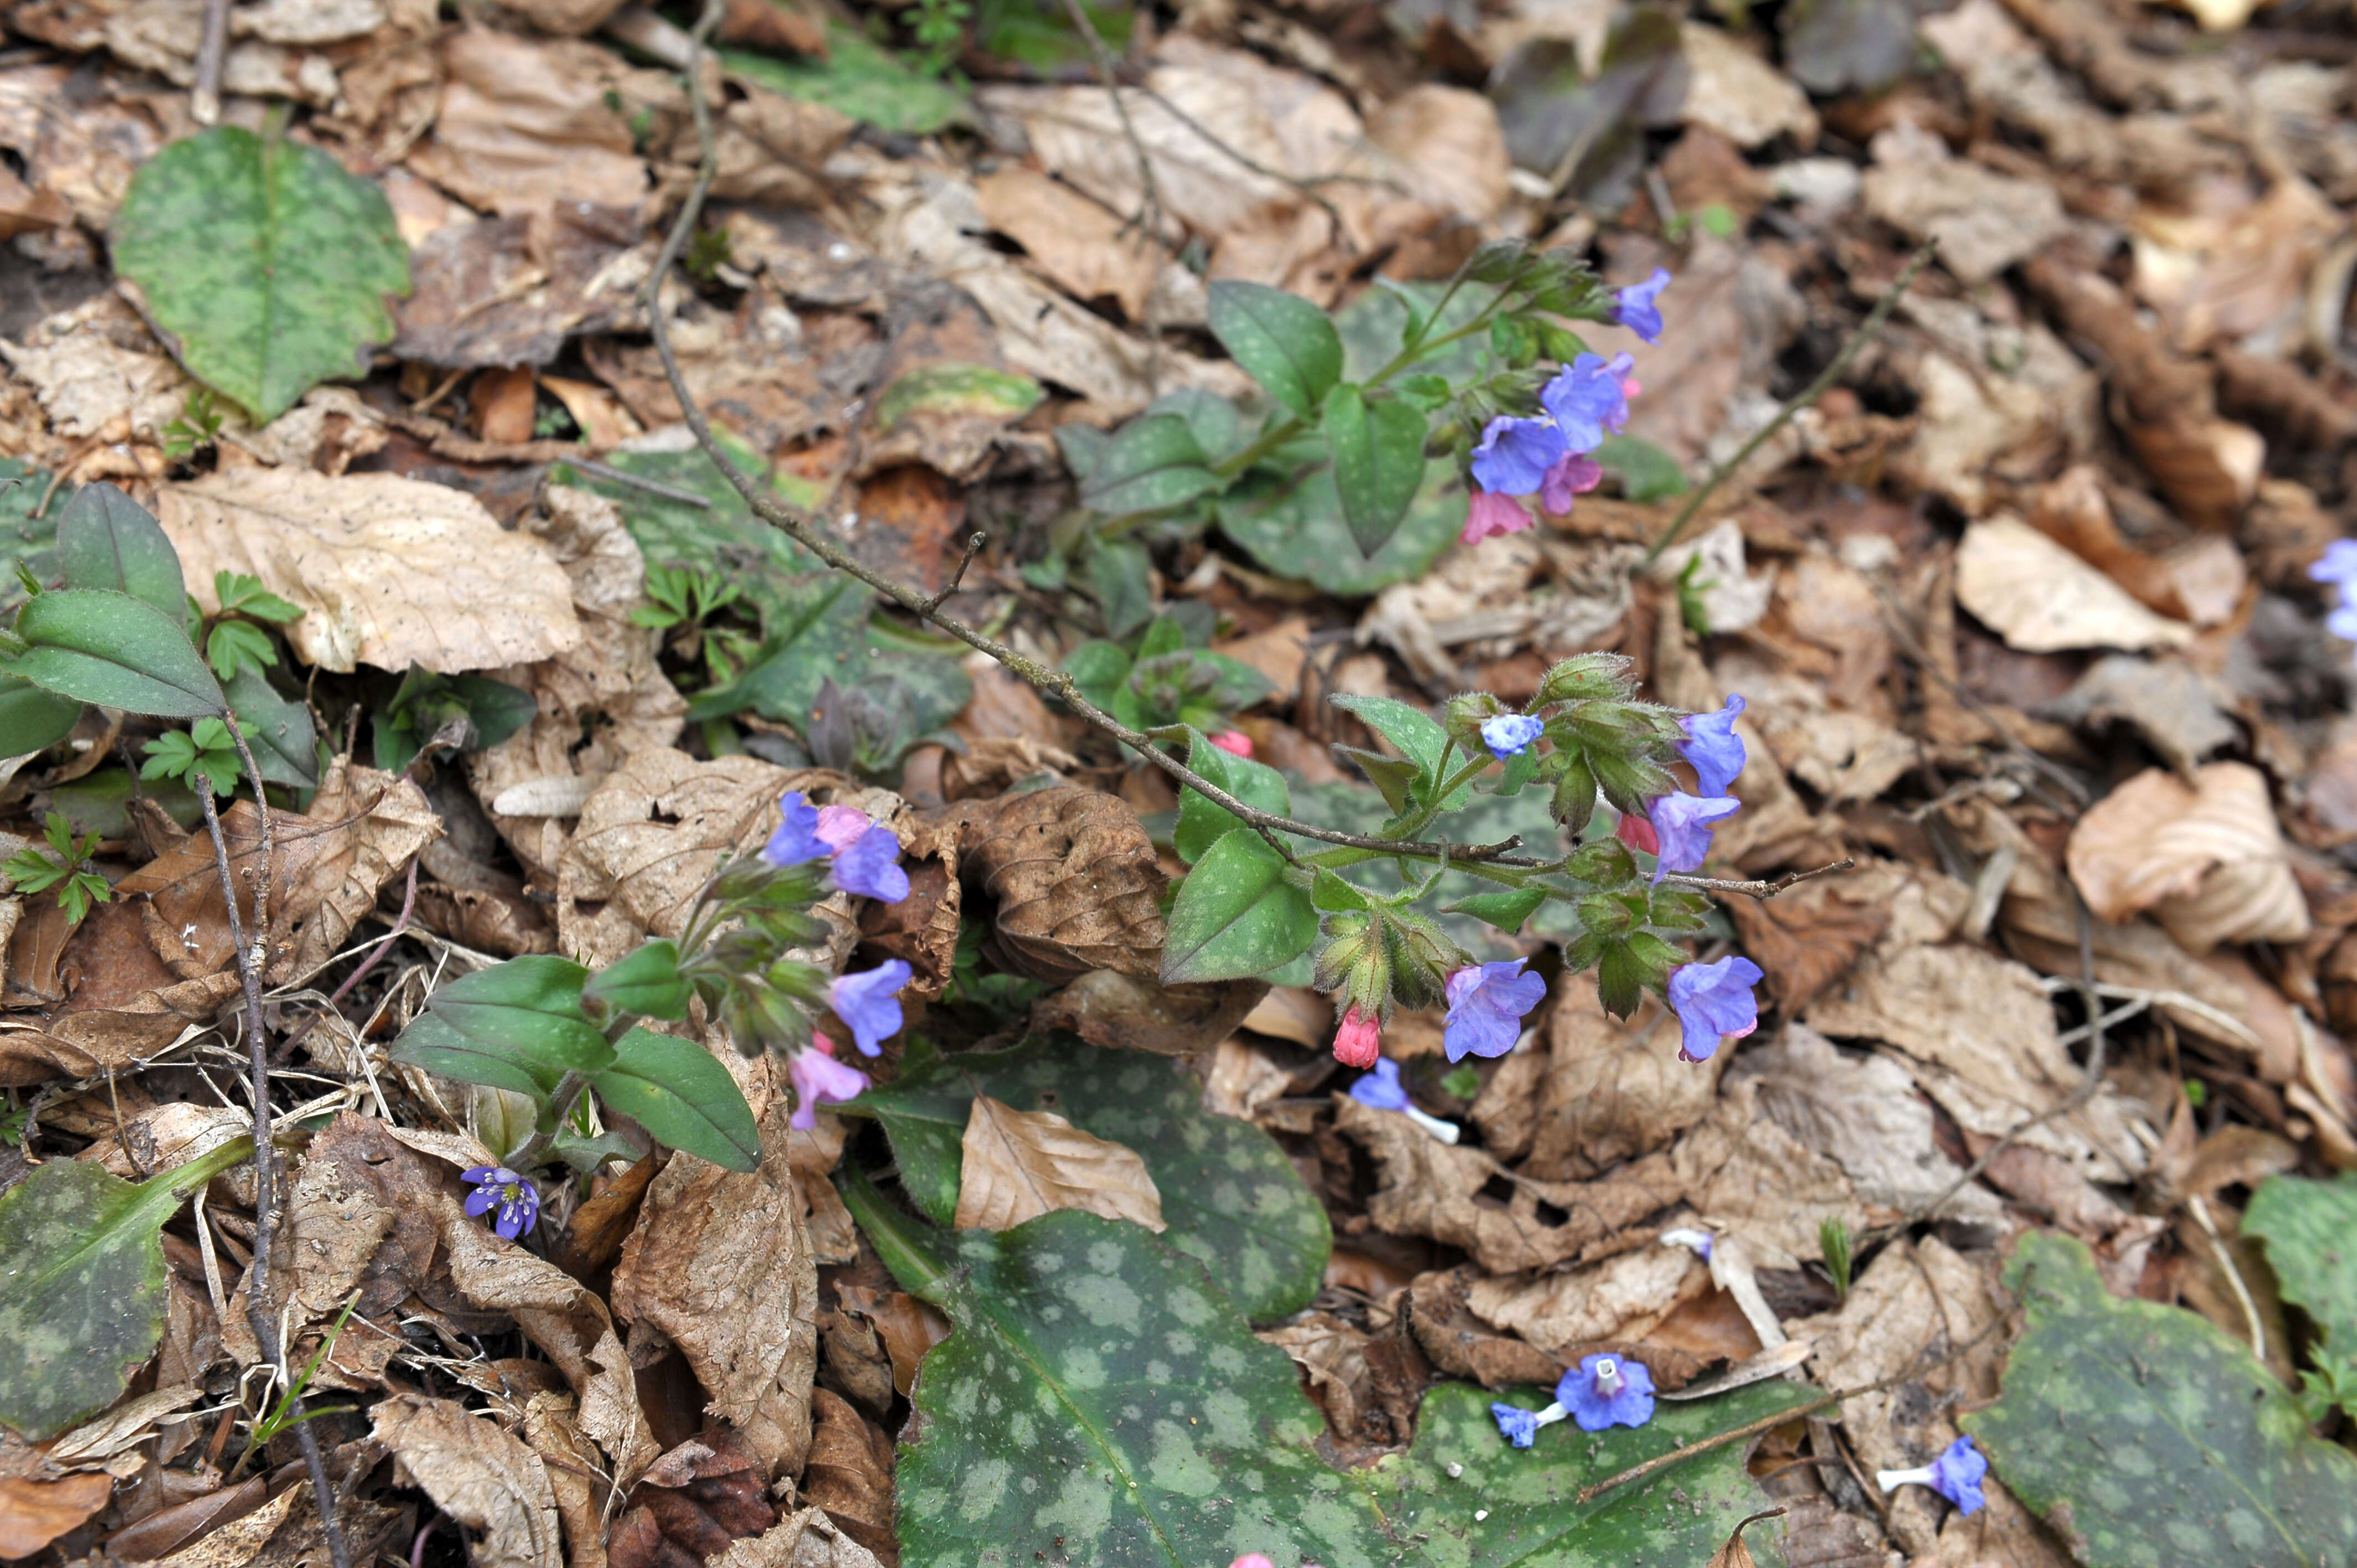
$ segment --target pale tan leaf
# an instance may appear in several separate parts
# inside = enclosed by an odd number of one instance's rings
[[[179,1384],[127,1399],[99,1417],[48,1444],[47,1457],[51,1465],[91,1464],[109,1458],[149,1435],[148,1427],[156,1418],[176,1412],[201,1401],[205,1394],[201,1385]]]
[[[1153,239],[1107,209],[1069,187],[1017,165],[1006,165],[976,180],[975,194],[982,216],[993,230],[1020,243],[1039,267],[1077,299],[1085,302],[1110,295],[1131,321],[1142,321],[1164,260]]]
[[[1956,600],[2018,650],[2035,653],[2089,648],[2146,649],[2179,646],[2191,639],[2191,628],[2154,614],[2093,566],[2018,518],[2007,514],[1974,523],[1956,554]]]
[[[1673,1032],[1661,1027],[1663,1011],[1650,995],[1628,1020],[1613,1020],[1603,1011],[1593,975],[1579,975],[1557,985],[1557,1004],[1548,1018],[1544,1072],[1537,1086],[1534,1133],[1524,1174],[1550,1180],[1586,1180],[1628,1160],[1666,1147],[1679,1133],[1703,1118],[1715,1101],[1718,1079],[1732,1053],[1722,1052],[1702,1064],[1680,1062]]]
[[[0,1476],[0,1556],[12,1560],[32,1555],[63,1534],[80,1526],[106,1505],[113,1486],[113,1478],[100,1472],[51,1480]]]
[[[840,1529],[823,1508],[810,1507],[791,1514],[760,1535],[732,1541],[725,1552],[710,1559],[711,1568],[880,1568],[878,1558]]]
[[[292,468],[231,468],[197,481],[159,488],[156,513],[179,553],[191,592],[208,613],[218,609],[212,587],[218,569],[250,575],[307,612],[285,630],[304,660],[331,671],[350,671],[361,662],[401,673],[418,664],[445,674],[539,660],[579,645],[582,636],[565,575],[546,549],[527,536],[504,531],[479,500],[460,490],[384,474],[328,476]]]
[[[1140,1155],[1125,1145],[1093,1137],[1051,1112],[1019,1112],[987,1095],[977,1095],[972,1103],[963,1143],[960,1193],[953,1223],[958,1229],[1004,1230],[1055,1209],[1075,1208],[1116,1219],[1127,1219],[1157,1232],[1166,1229],[1159,1193]]]
[[[510,217],[554,202],[633,208],[647,191],[647,165],[635,155],[630,115],[640,108],[672,107],[682,94],[662,72],[632,70],[607,50],[576,39],[529,39],[487,27],[453,30],[443,48],[444,84],[431,142],[410,156],[409,166],[479,209]]]
[[[639,1219],[615,1271],[612,1301],[623,1319],[657,1327],[677,1344],[712,1400],[705,1409],[743,1434],[771,1477],[799,1473],[809,1449],[817,1346],[817,1275],[780,1101],[773,1101],[762,1122],[763,1161],[755,1173],[732,1173],[684,1154],[675,1154],[646,1192]]]
[[[152,1568],[242,1568],[260,1555],[297,1505],[307,1504],[309,1494],[307,1487],[290,1487],[253,1512],[199,1537],[192,1543],[159,1560]]]
[[[1792,1268],[1821,1256],[1818,1225],[1826,1219],[1841,1219],[1854,1233],[1866,1230],[1871,1219],[1839,1164],[1806,1147],[1760,1110],[1754,1080],[1727,1080],[1706,1118],[1687,1132],[1668,1158],[1685,1197],[1713,1230],[1739,1232],[1751,1261],[1761,1268]]]
[[[1711,1272],[1684,1248],[1645,1246],[1591,1265],[1556,1273],[1501,1275],[1474,1281],[1467,1294],[1466,1307],[1478,1320],[1516,1334],[1547,1350],[1600,1340],[1633,1340],[1641,1338],[1680,1303],[1709,1291]]]
[[[2253,941],[2298,942],[2310,930],[2309,913],[2278,829],[2265,776],[2246,764],[2225,762],[2198,768],[2191,787],[2166,770],[2149,769],[2126,781],[2083,815],[2072,831],[2065,854],[2071,875],[2100,918],[2119,924],[2149,908],[2184,947],[2198,954],[2222,944]]]
[[[1803,148],[1815,145],[1820,123],[1801,86],[1745,46],[1729,30],[1689,22],[1681,27],[1680,48],[1693,75],[1680,113],[1685,124],[1706,126],[1747,151],[1785,134]]]
[[[473,1416],[454,1402],[405,1393],[379,1402],[371,1410],[372,1435],[391,1451],[402,1470],[447,1513],[480,1535],[471,1541],[470,1556],[479,1568],[565,1568],[555,1499],[544,1463],[535,1452],[491,1419]]]

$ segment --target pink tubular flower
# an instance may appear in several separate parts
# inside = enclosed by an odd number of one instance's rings
[[[1659,837],[1652,822],[1643,817],[1632,814],[1623,814],[1615,829],[1614,836],[1630,848],[1648,854],[1660,854]]]
[[[1380,1057],[1380,1022],[1362,1014],[1353,1005],[1346,1013],[1338,1029],[1333,1047],[1335,1058],[1344,1065],[1363,1070],[1372,1069]]]
[[[837,854],[859,841],[872,823],[872,820],[865,813],[853,807],[838,804],[831,804],[820,808],[814,836]]]
[[[1510,496],[1480,489],[1471,496],[1467,521],[1460,534],[1460,542],[1469,545],[1476,544],[1489,537],[1522,532],[1533,526],[1534,521],[1530,512]]]
[[[1255,1552],[1243,1555],[1234,1560],[1229,1568],[1275,1568],[1274,1563],[1265,1555]]]
[[[1552,516],[1566,516],[1572,511],[1575,496],[1595,489],[1601,483],[1603,469],[1594,459],[1584,454],[1570,454],[1556,462],[1544,477],[1539,493],[1544,509]]]
[[[1211,745],[1236,756],[1249,759],[1254,756],[1254,746],[1251,738],[1240,730],[1231,728],[1208,736]]]
[[[789,1075],[796,1095],[796,1105],[788,1123],[792,1129],[808,1130],[814,1128],[816,1109],[822,1104],[843,1103],[857,1097],[870,1086],[867,1074],[833,1058],[830,1041],[822,1034],[813,1036],[813,1048],[798,1052],[789,1063]]]

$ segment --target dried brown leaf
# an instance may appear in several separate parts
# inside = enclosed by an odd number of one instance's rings
[[[1968,531],[1957,555],[1956,600],[2018,650],[2035,652],[2104,647],[2133,650],[2184,645],[2192,634],[2185,625],[2156,616],[2093,566],[2014,516],[2006,515],[1977,521]]]
[[[202,479],[158,489],[156,515],[177,548],[199,606],[212,614],[214,574],[222,570],[251,575],[307,612],[285,629],[304,660],[331,671],[350,671],[361,662],[402,673],[417,664],[447,674],[540,660],[579,645],[582,634],[563,573],[540,544],[502,529],[479,500],[463,491],[382,473],[331,478],[305,469],[230,468]]]
[[[59,1537],[77,1528],[104,1507],[112,1492],[114,1478],[101,1472],[47,1480],[0,1476],[0,1556],[14,1560],[32,1555]]]
[[[389,350],[403,359],[450,369],[510,365],[544,365],[555,360],[571,335],[639,324],[639,294],[651,257],[630,255],[642,232],[629,209],[569,199],[523,214],[447,225],[426,236],[412,252],[413,291],[393,307],[398,333]],[[597,446],[640,431],[617,408],[607,413],[612,394],[586,383],[544,379],[544,384],[566,405]],[[576,406],[596,411],[603,431],[584,421]],[[500,437],[521,442],[532,439],[529,424],[521,435]]]
[[[895,1391],[892,1359],[870,1319],[837,1308],[822,1314],[818,1321],[821,1347],[818,1379],[823,1385],[849,1400],[869,1415],[879,1420],[888,1414]]]
[[[1592,974],[1570,978],[1557,986],[1557,1004],[1548,1021],[1544,1074],[1538,1082],[1534,1133],[1523,1173],[1549,1181],[1591,1178],[1627,1160],[1663,1148],[1709,1111],[1727,1053],[1701,1065],[1679,1061],[1659,1003],[1648,996],[1637,1015],[1616,1021],[1604,1013]],[[1492,1090],[1484,1100],[1508,1091]]]
[[[1782,1015],[1792,1015],[1882,936],[1889,918],[1888,910],[1844,894],[1854,891],[1838,881],[1827,879],[1807,884],[1766,902],[1731,896],[1721,903],[1739,933],[1745,953],[1766,971],[1768,989]]]
[[[206,1531],[253,1511],[270,1500],[267,1477],[257,1475],[242,1483],[167,1506],[108,1536],[103,1544],[111,1554],[125,1561],[148,1562],[167,1556]]]
[[[1165,882],[1156,852],[1132,809],[1116,797],[1071,786],[1055,786],[964,809],[960,865],[968,886],[996,903],[992,940],[1011,969],[1038,979],[1065,983],[1093,969],[1151,977],[1158,975],[1165,925],[1157,903]]]
[[[625,1321],[657,1327],[679,1347],[712,1400],[706,1410],[742,1433],[771,1477],[798,1471],[810,1444],[811,1401],[817,1350],[818,1287],[802,1195],[791,1166],[783,1104],[773,1101],[762,1122],[763,1159],[757,1172],[733,1173],[677,1153],[651,1187],[616,1271],[611,1300]]]
[[[1081,192],[1020,166],[1007,165],[976,180],[975,193],[981,215],[991,229],[1018,242],[1045,273],[1077,300],[1087,302],[1109,295],[1132,322],[1142,321],[1163,264],[1163,253],[1151,237]]]
[[[607,1568],[603,1508],[608,1489],[600,1455],[578,1430],[573,1418],[576,1402],[565,1393],[544,1391],[533,1392],[524,1402],[522,1433],[526,1443],[544,1461],[567,1546],[567,1568]]]
[[[845,1400],[822,1388],[813,1397],[815,1421],[802,1491],[843,1532],[872,1552],[889,1568],[898,1568],[899,1548],[894,1530],[894,1450],[890,1439]]]
[[[726,1550],[735,1541],[761,1535],[778,1521],[778,1510],[770,1503],[763,1463],[738,1434],[720,1427],[669,1450],[642,1477],[634,1507],[617,1525],[611,1547],[612,1568],[651,1568],[681,1561],[702,1562]]]
[[[735,1541],[724,1554],[712,1560],[711,1568],[879,1568],[879,1558],[832,1520],[824,1509],[813,1506],[797,1511],[758,1538]]]
[[[300,1506],[304,1514],[309,1516],[307,1487],[289,1487],[258,1508],[216,1528],[159,1561],[155,1568],[247,1568],[247,1564],[268,1562],[264,1553]]]
[[[145,992],[116,1007],[59,1014],[43,1023],[38,1016],[19,1014],[0,1017],[0,1086],[24,1086],[59,1077],[86,1079],[104,1076],[110,1069],[125,1068],[167,1047],[188,1029],[210,1026],[221,1006],[238,993],[234,972],[227,970]]]
[[[1549,1385],[1560,1376],[1563,1365],[1558,1358],[1512,1334],[1501,1334],[1471,1316],[1466,1308],[1467,1294],[1480,1273],[1469,1266],[1421,1274],[1411,1283],[1404,1307],[1415,1337],[1435,1366],[1449,1375],[1465,1378],[1494,1390],[1530,1384]]]
[[[683,96],[666,75],[626,67],[614,53],[574,39],[535,40],[477,27],[453,32],[442,48],[446,78],[430,142],[409,156],[409,166],[477,208],[508,217],[558,203],[587,202],[626,210],[636,206],[647,192],[647,166],[635,154],[630,117],[639,107],[673,106]]]
[[[1005,1230],[1052,1210],[1073,1208],[1140,1224],[1157,1232],[1164,1230],[1159,1192],[1135,1151],[1082,1132],[1053,1112],[1019,1112],[987,1095],[974,1097],[963,1141],[959,1199],[953,1222],[957,1229]]]
[[[1138,1050],[1170,1056],[1191,1056],[1223,1040],[1254,1010],[1266,988],[1265,982],[1252,979],[1168,985],[1152,977],[1103,970],[1089,972],[1034,1004],[1028,1025],[1034,1030],[1064,1029],[1104,1048]]]
[[[569,1273],[583,1281],[617,1261],[627,1237],[635,1227],[641,1199],[660,1166],[656,1157],[651,1155],[635,1163],[576,1209],[552,1258]]]
[[[845,1310],[859,1315],[874,1324],[891,1359],[895,1388],[904,1398],[910,1393],[920,1363],[929,1349],[950,1335],[950,1322],[933,1306],[904,1293],[839,1284],[836,1292]]]
[[[2246,764],[2224,762],[2196,769],[2191,788],[2170,773],[2150,768],[2122,784],[2079,819],[2065,853],[2072,879],[2100,918],[2118,924],[2148,908],[2186,949],[2199,954],[2217,945],[2258,940],[2295,943],[2309,935],[2309,917],[2277,825],[2266,777]]]
[[[1647,1245],[1588,1266],[1555,1273],[1501,1275],[1474,1281],[1467,1292],[1466,1308],[1481,1322],[1519,1335],[1533,1345],[1558,1353],[1588,1342],[1638,1340],[1682,1303],[1710,1289],[1710,1272],[1684,1248]]]
[[[371,1408],[372,1436],[393,1453],[401,1473],[426,1492],[442,1510],[480,1535],[471,1541],[470,1554],[479,1568],[565,1568],[555,1500],[545,1466],[535,1452],[493,1420],[473,1416],[455,1402],[401,1392],[381,1402]]]
[[[1879,134],[1870,145],[1876,165],[1865,172],[1862,193],[1867,212],[1917,240],[1938,239],[1940,264],[1968,285],[1983,283],[2040,250],[2061,232],[2066,220],[2061,200],[2050,184],[2000,174],[1976,162],[1953,158],[1937,136],[1909,123]]]
[[[1839,1165],[1810,1150],[1760,1111],[1755,1081],[1723,1081],[1722,1090],[1709,1115],[1684,1136],[1667,1158],[1685,1198],[1713,1230],[1737,1233],[1758,1266],[1792,1268],[1821,1254],[1817,1228],[1824,1219],[1841,1219],[1854,1233],[1864,1230],[1871,1219]]]

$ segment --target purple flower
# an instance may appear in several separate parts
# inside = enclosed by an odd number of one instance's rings
[[[1667,995],[1682,1026],[1681,1060],[1703,1061],[1713,1056],[1724,1036],[1745,1036],[1758,1027],[1757,1001],[1750,988],[1763,978],[1763,972],[1746,957],[1732,955],[1709,964],[1689,963],[1673,970],[1667,983]]]
[[[1567,516],[1573,508],[1576,496],[1593,490],[1600,484],[1603,471],[1599,464],[1584,454],[1571,453],[1557,460],[1544,476],[1540,489],[1542,505],[1551,516]]]
[[[882,1041],[899,1032],[903,1025],[903,1013],[896,993],[911,981],[913,972],[909,962],[895,958],[863,974],[842,974],[833,982],[830,999],[833,1011],[851,1030],[858,1051],[870,1057],[879,1055]]]
[[[869,1087],[870,1080],[866,1073],[833,1058],[832,1043],[824,1034],[816,1034],[813,1047],[796,1053],[789,1064],[789,1076],[796,1093],[796,1105],[788,1123],[792,1129],[812,1130],[815,1124],[815,1112],[820,1105],[842,1103],[856,1098]]]
[[[1598,1432],[1615,1425],[1640,1427],[1650,1421],[1654,1411],[1653,1384],[1649,1370],[1642,1363],[1598,1352],[1583,1358],[1577,1367],[1566,1371],[1556,1388],[1556,1399],[1584,1431]]]
[[[1565,1418],[1560,1404],[1549,1408],[1553,1412],[1534,1412],[1501,1402],[1493,1402],[1491,1408],[1501,1431],[1516,1449],[1533,1447],[1538,1427]]]
[[[819,836],[821,814],[800,791],[786,791],[780,798],[781,823],[761,850],[760,857],[772,866],[786,868],[829,855],[832,847]]]
[[[2316,582],[2332,584],[2347,589],[2350,585],[2357,582],[2357,540],[2337,539],[2328,545],[2320,558],[2308,568],[2308,576]]]
[[[899,863],[902,848],[897,835],[885,826],[871,824],[850,845],[835,854],[831,869],[834,886],[845,891],[890,903],[908,898],[910,891],[909,880]]]
[[[1652,800],[1647,815],[1659,842],[1658,859],[1652,881],[1657,885],[1666,874],[1692,872],[1700,866],[1709,854],[1713,839],[1712,825],[1738,812],[1742,802],[1730,797],[1698,797],[1679,792]]]
[[[1533,527],[1534,520],[1528,510],[1510,496],[1477,489],[1470,498],[1467,521],[1460,533],[1460,542],[1471,546],[1489,537],[1514,533]]]
[[[1960,1437],[1926,1466],[1910,1470],[1885,1470],[1878,1472],[1877,1482],[1886,1493],[1904,1484],[1922,1484],[1936,1491],[1967,1516],[1986,1506],[1981,1483],[1988,1469],[1988,1460],[1977,1451],[1971,1438]]]
[[[1595,353],[1581,353],[1543,389],[1540,400],[1557,425],[1560,438],[1574,452],[1593,451],[1607,433],[1620,431],[1628,417],[1627,393],[1624,384],[1634,364],[1626,352],[1608,360]]]
[[[1689,737],[1676,747],[1695,771],[1701,796],[1724,798],[1747,762],[1746,744],[1732,732],[1733,721],[1746,710],[1746,701],[1740,694],[1730,696],[1725,708],[1719,712],[1686,714],[1679,721]]]
[[[1459,1061],[1469,1054],[1493,1058],[1512,1051],[1522,1032],[1521,1019],[1544,999],[1547,985],[1541,976],[1523,972],[1525,960],[1520,958],[1464,967],[1448,977],[1446,993],[1449,1006],[1444,1028],[1444,1048],[1450,1062]]]
[[[1530,495],[1539,489],[1549,468],[1567,452],[1564,432],[1546,420],[1501,415],[1490,421],[1470,461],[1473,477],[1485,491],[1510,496]]]
[[[1645,282],[1616,290],[1616,302],[1609,318],[1634,332],[1648,344],[1658,344],[1663,327],[1663,319],[1654,304],[1655,298],[1673,279],[1668,270],[1657,268]]]
[[[2331,611],[2327,619],[2328,629],[2334,635],[2345,640],[2357,641],[2357,603],[2345,603]]]
[[[479,1165],[462,1172],[462,1180],[478,1185],[464,1204],[468,1216],[479,1218],[497,1207],[494,1231],[504,1240],[513,1240],[530,1230],[535,1221],[541,1201],[534,1186],[527,1177],[504,1166]]]
[[[1544,722],[1534,717],[1518,714],[1505,714],[1491,718],[1480,724],[1480,732],[1484,745],[1498,760],[1523,755],[1544,732]]]
[[[1398,1063],[1386,1058],[1379,1058],[1374,1064],[1372,1070],[1351,1086],[1349,1093],[1356,1101],[1373,1109],[1398,1112],[1407,1109],[1411,1102],[1400,1082]]]

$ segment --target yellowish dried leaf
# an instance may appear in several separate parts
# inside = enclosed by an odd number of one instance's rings
[[[2219,945],[2251,941],[2298,942],[2311,929],[2306,903],[2289,864],[2264,775],[2246,764],[2227,762],[2198,768],[2191,786],[2164,769],[2149,769],[2119,787],[2080,819],[2069,840],[2065,858],[2072,879],[2100,918],[2116,925],[2149,909],[2181,944],[2197,954]]]
[[[2190,628],[2154,614],[2093,566],[2018,519],[2008,514],[1974,523],[1957,553],[1955,592],[1958,602],[2001,636],[2008,646],[2029,653],[2106,647],[2130,650],[2180,646],[2191,639]]]
[[[400,1393],[371,1408],[374,1438],[391,1451],[404,1472],[444,1511],[479,1535],[470,1537],[470,1556],[477,1568],[564,1568],[558,1513],[546,1466],[535,1452],[492,1419],[474,1416],[456,1402]]]
[[[1093,1137],[1051,1112],[1019,1112],[987,1095],[975,1096],[963,1138],[960,1193],[953,1221],[956,1228],[1002,1230],[1052,1210],[1072,1208],[1137,1223],[1157,1232],[1165,1229],[1159,1192],[1141,1157],[1127,1146]]]

